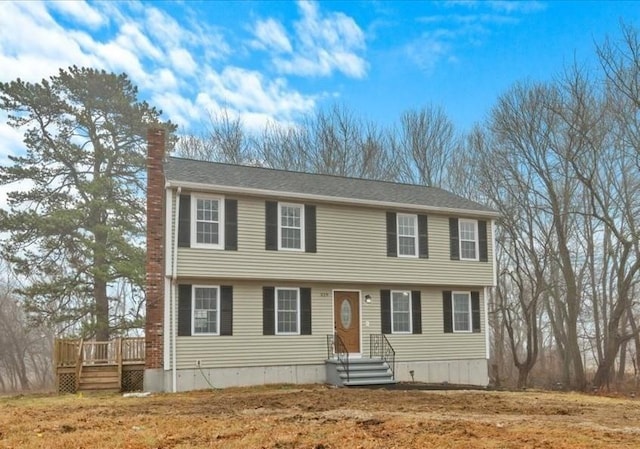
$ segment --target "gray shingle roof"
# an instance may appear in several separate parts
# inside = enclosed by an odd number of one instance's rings
[[[345,200],[397,203],[407,205],[438,209],[451,209],[495,215],[495,210],[473,201],[468,200],[439,188],[329,175],[313,174],[265,168],[199,161],[172,157],[168,157],[165,163],[165,175],[170,184],[176,185],[191,183],[249,189],[259,189],[279,193],[284,197],[288,193],[315,195]]]

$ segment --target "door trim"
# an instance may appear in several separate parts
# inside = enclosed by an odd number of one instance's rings
[[[360,344],[359,352],[355,353],[349,353],[349,356],[355,358],[362,358],[363,350],[362,352],[363,344],[363,323],[362,294],[362,290],[357,289],[339,288],[332,289],[331,302],[332,307],[331,320],[334,321],[335,317],[335,292],[354,292],[358,293],[359,320],[360,322],[359,324],[360,336],[359,340]],[[335,321],[331,327],[335,334]]]

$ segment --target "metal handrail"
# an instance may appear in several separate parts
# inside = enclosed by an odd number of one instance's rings
[[[349,367],[349,353],[342,339],[336,334],[328,334],[327,337],[327,352],[329,360],[334,355],[343,368],[347,375],[347,382],[351,381],[350,380]]]
[[[395,380],[395,351],[385,335],[383,334],[370,334],[370,356],[373,358],[380,358],[388,364],[392,374],[392,376]]]

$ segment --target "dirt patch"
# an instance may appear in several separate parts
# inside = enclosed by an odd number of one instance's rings
[[[114,395],[98,396],[24,397],[0,399],[0,448],[126,448],[131,449],[164,448],[294,448],[323,449],[346,448],[583,448],[640,448],[640,402],[632,399],[599,397],[569,393],[526,392],[446,391],[339,389],[321,386],[295,387],[277,386],[158,395],[142,398],[124,398]]]

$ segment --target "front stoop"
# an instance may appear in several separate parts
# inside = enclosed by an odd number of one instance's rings
[[[326,361],[327,371],[327,382],[334,385],[341,386],[357,386],[380,385],[396,384],[397,383],[389,366],[385,361],[380,359],[359,358],[349,360],[349,369],[348,376],[345,368],[337,359],[330,359]]]

